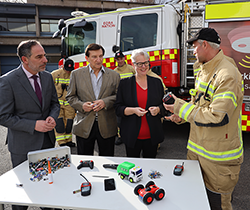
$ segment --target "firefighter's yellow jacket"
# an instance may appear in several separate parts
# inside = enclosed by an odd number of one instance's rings
[[[243,154],[243,148],[241,126],[241,112],[243,97],[243,86],[242,77],[239,71],[229,59],[228,60],[221,50],[212,60],[202,65],[200,70],[197,75],[195,85],[191,102],[186,102],[180,99],[177,99],[174,105],[174,113],[186,121],[190,122],[190,134],[187,148],[192,151],[208,159],[215,161],[233,161],[239,159]]]
[[[136,73],[134,69],[131,65],[125,64],[121,67],[118,66],[113,70],[120,74],[120,77],[121,79],[133,76],[135,73]]]
[[[65,98],[67,93],[67,89],[64,89],[62,88],[62,84],[65,84],[65,88],[68,86],[70,79],[70,73],[67,73],[64,69],[60,68],[52,72],[52,75],[56,89],[58,97],[58,98],[60,105],[69,105]]]

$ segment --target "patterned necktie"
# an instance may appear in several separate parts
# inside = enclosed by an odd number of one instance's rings
[[[34,79],[34,83],[35,89],[36,94],[39,100],[41,105],[42,105],[42,94],[41,89],[37,81],[38,76],[36,75],[31,76],[32,79]]]

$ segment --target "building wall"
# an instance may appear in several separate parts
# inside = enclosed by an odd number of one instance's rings
[[[111,1],[89,0],[80,1],[78,0],[27,0],[27,4],[14,3],[0,2],[0,76],[21,64],[16,54],[16,49],[19,43],[24,40],[33,39],[38,40],[42,44],[49,59],[47,70],[50,71],[57,69],[57,64],[60,59],[60,43],[61,45],[60,37],[53,39],[51,38],[53,34],[57,29],[57,23],[59,19],[67,19],[71,17],[71,12],[78,10],[91,14],[99,12],[103,12],[117,9],[118,8],[128,8],[140,6],[148,4]]]

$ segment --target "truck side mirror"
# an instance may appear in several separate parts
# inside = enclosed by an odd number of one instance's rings
[[[60,19],[58,22],[58,29],[61,31],[62,28],[66,26],[65,21],[64,23],[64,19]]]
[[[52,38],[56,38],[61,34],[60,31],[61,30],[56,31],[52,36]]]
[[[52,36],[52,38],[56,38],[60,35],[62,30],[66,25],[64,21],[64,19],[60,19],[58,22],[58,28],[59,30],[55,32]]]
[[[66,29],[68,28],[64,27],[63,27],[61,31],[61,35],[64,36],[66,35]]]
[[[115,45],[113,45],[112,50],[114,53],[115,53],[120,50],[120,47]]]

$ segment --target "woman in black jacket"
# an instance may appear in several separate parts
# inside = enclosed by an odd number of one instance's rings
[[[136,72],[135,76],[127,78],[121,80],[118,90],[115,106],[117,116],[122,117],[120,129],[121,131],[121,138],[126,147],[126,153],[128,157],[140,157],[141,150],[143,153],[143,158],[156,158],[158,144],[163,141],[164,137],[161,120],[161,118],[164,114],[164,109],[162,101],[164,94],[164,89],[161,80],[157,78],[146,75],[149,70],[149,56],[146,51],[139,49],[133,51],[131,58]]]

